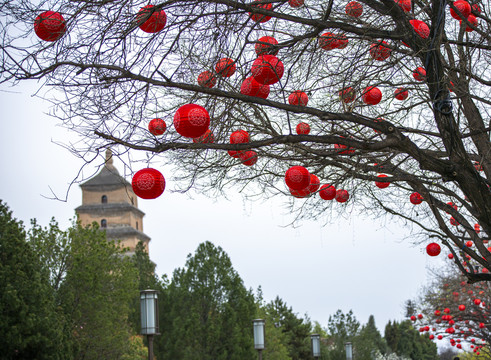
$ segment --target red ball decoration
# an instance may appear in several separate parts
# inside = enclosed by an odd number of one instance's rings
[[[141,8],[137,15],[136,21],[139,25],[140,29],[148,33],[156,33],[160,31],[165,27],[167,19],[166,14],[163,10],[156,10],[154,5],[146,5],[145,7]]]
[[[481,329],[485,327],[485,324],[481,322],[480,324],[479,322],[479,328],[481,328]]]
[[[230,142],[231,144],[235,144],[248,143],[250,140],[249,134],[247,131],[241,130],[237,130],[230,135]]]
[[[350,1],[345,7],[345,11],[347,15],[352,17],[357,18],[361,16],[363,12],[363,5],[356,1]]]
[[[200,86],[210,88],[214,87],[216,84],[217,79],[213,72],[209,71],[203,71],[198,77],[197,81]]]
[[[290,7],[294,8],[298,8],[302,6],[304,4],[304,0],[289,0],[288,2],[290,6]]]
[[[482,11],[479,5],[477,4],[473,4],[471,8],[471,9],[473,13],[478,15],[482,13]]]
[[[440,254],[441,250],[441,248],[439,244],[433,242],[433,243],[428,244],[426,248],[426,251],[429,256],[436,256]]]
[[[185,137],[192,138],[196,138],[202,136],[208,129],[210,122],[210,117],[206,109],[196,104],[187,104],[180,107],[176,112],[174,116],[174,126],[177,132],[181,135]]]
[[[404,12],[410,12],[411,10],[412,5],[411,4],[411,0],[395,0],[398,5],[402,8]]]
[[[381,100],[382,98],[382,94],[380,90],[376,87],[372,86],[368,86],[370,87],[365,88],[364,92],[362,96],[362,101],[366,104],[370,105],[374,105],[378,104]]]
[[[338,44],[337,48],[339,49],[343,49],[346,48],[349,42],[349,41],[345,34],[339,34],[338,36],[337,34],[338,41],[337,39]]]
[[[341,47],[340,46],[340,45],[345,47],[344,42],[345,40],[347,45],[347,40],[345,36],[344,37],[344,38],[339,35],[330,32],[326,32],[319,37],[318,42],[320,47],[325,50],[330,50]],[[340,40],[343,41],[343,44],[340,44]]]
[[[251,150],[248,150],[240,153],[239,158],[243,164],[247,166],[251,166],[255,164],[257,162],[258,156],[256,152]]]
[[[424,81],[426,77],[426,72],[424,68],[423,67],[419,67],[414,70],[413,71],[413,78],[418,81]]]
[[[383,45],[388,45],[387,42],[383,41],[380,43],[375,43],[371,44],[369,52],[371,57],[375,60],[379,61],[383,61],[390,57],[391,53],[391,49]]]
[[[416,316],[412,315],[410,318],[410,320],[414,322],[415,320],[416,322]]]
[[[279,51],[280,50],[270,45],[278,45],[278,41],[273,37],[269,36],[264,36],[258,39],[259,42],[255,44],[255,51],[258,56],[263,55],[269,54],[270,55],[277,55]]]
[[[471,247],[473,246],[473,242],[469,240],[469,241],[466,242],[466,246],[470,248]]]
[[[474,229],[477,234],[481,233],[480,232],[480,226],[477,222],[474,226]]]
[[[135,173],[132,179],[132,188],[134,193],[139,197],[143,199],[154,199],[160,196],[163,192],[165,188],[165,180],[162,174],[158,170],[151,168],[140,169],[137,173]]]
[[[408,98],[408,91],[404,88],[397,88],[394,93],[395,98],[398,100],[404,100]]]
[[[443,339],[443,335],[439,335],[437,336],[438,340],[442,340]]]
[[[433,340],[434,339],[434,335],[432,334],[430,334],[429,337],[430,340]]]
[[[261,84],[270,85],[278,82],[282,78],[284,71],[284,66],[282,62],[276,57],[272,55],[260,55],[254,62],[251,68],[252,75],[257,82]]]
[[[230,77],[235,73],[236,69],[236,65],[232,59],[228,58],[223,58],[219,60],[215,66],[215,68],[217,75],[224,77]]]
[[[444,311],[445,314],[449,314],[450,313],[450,309],[449,308],[445,308]]]
[[[320,186],[320,181],[318,177],[316,175],[312,174],[310,176],[310,183],[307,189],[310,193],[314,193],[318,191]]]
[[[243,82],[240,89],[241,94],[251,96],[257,97],[265,99],[269,96],[270,90],[270,89],[269,85],[265,85],[258,83],[252,76],[247,78],[246,78]]]
[[[195,138],[193,138],[193,143],[214,143],[214,135],[210,129],[208,129],[202,136]]]
[[[434,315],[436,316],[440,316],[441,315],[441,311],[439,310],[435,310]]]
[[[34,22],[34,29],[37,36],[41,39],[45,41],[53,42],[61,38],[65,34],[66,30],[66,22],[61,14],[57,12],[51,11],[45,11],[37,16]]]
[[[471,13],[471,7],[469,3],[467,1],[463,0],[457,0],[453,2],[453,4],[466,19]],[[450,13],[452,17],[458,20],[462,20],[461,19],[460,15],[456,14],[458,13],[451,8],[450,9]]]
[[[454,217],[451,217],[450,220],[451,225],[456,226],[460,225]]]
[[[477,27],[478,23],[478,22],[477,18],[473,15],[472,14],[468,16],[467,19],[471,24],[473,27]],[[467,32],[471,32],[475,30],[474,29],[466,25],[465,31]],[[460,19],[460,23],[461,27],[463,25],[463,21],[461,20]]]
[[[287,186],[291,189],[296,190],[300,190],[304,189],[310,185],[310,174],[306,168],[301,166],[293,166],[286,171],[285,176],[285,181]]]
[[[476,305],[480,305],[481,304],[481,300],[476,298],[475,300],[474,298],[474,304]]]
[[[458,309],[461,311],[465,311],[466,308],[464,304],[462,304],[458,306]]]
[[[299,190],[296,190],[289,188],[290,193],[295,197],[298,198],[305,198],[311,195],[311,194],[308,189],[308,186],[307,188]]]
[[[296,127],[296,133],[299,135],[308,135],[310,132],[310,127],[307,123],[301,122]]]
[[[250,17],[253,21],[263,23],[269,21],[271,18],[271,16],[260,14],[249,13]],[[263,4],[253,4],[250,6],[257,8],[261,8],[265,10],[271,10],[272,8],[272,4],[270,3],[267,3]],[[259,1],[263,1],[261,0],[254,0],[254,2]]]
[[[377,187],[381,189],[386,188],[390,185],[390,182],[386,182],[376,181],[375,184]],[[387,175],[383,174],[376,176],[379,178],[387,178]]]
[[[154,135],[159,136],[157,135],[162,135],[166,130],[166,124],[164,120],[159,118],[155,118],[150,121],[148,125],[148,130]]]
[[[410,24],[412,25],[414,30],[421,38],[425,39],[429,38],[430,30],[427,24],[420,20],[414,19],[413,20],[409,20]]]
[[[339,91],[339,96],[342,102],[343,101],[345,103],[349,103],[354,101],[356,96],[356,94],[353,88],[352,87],[348,87]]]
[[[307,106],[308,100],[308,96],[305,92],[298,90],[295,91],[289,95],[288,101],[290,105],[305,106]]]
[[[333,186],[329,184],[325,184],[320,188],[319,195],[323,200],[331,200],[335,198],[336,194],[336,188]]]
[[[348,191],[341,189],[340,189],[336,191],[336,193],[335,200],[341,203],[347,202],[349,198],[349,194]]]
[[[449,255],[448,253],[448,258],[452,260],[454,257],[454,256],[451,252]]]

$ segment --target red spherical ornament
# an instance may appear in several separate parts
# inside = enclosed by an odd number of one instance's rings
[[[193,142],[196,143],[214,143],[214,135],[210,129],[208,129],[202,136],[195,138],[193,138]]]
[[[430,340],[433,340],[434,339],[434,335],[432,334],[430,334],[429,337]]]
[[[371,57],[375,60],[379,61],[383,61],[390,57],[391,53],[391,49],[383,45],[388,45],[387,42],[383,41],[380,43],[375,43],[371,44],[369,52]]]
[[[454,217],[451,217],[450,220],[451,225],[457,226],[460,225]]]
[[[45,41],[53,42],[61,38],[65,34],[66,30],[66,22],[61,14],[57,12],[51,11],[45,11],[37,16],[34,22],[34,29],[37,36],[41,39]]]
[[[442,340],[443,338],[443,336],[441,335],[439,335],[437,336],[438,340]]]
[[[413,20],[409,20],[410,24],[412,25],[414,30],[421,38],[425,39],[429,38],[430,30],[427,24],[420,20],[414,19]]]
[[[185,137],[192,138],[196,138],[201,136],[205,133],[208,128],[210,124],[210,117],[206,109],[196,104],[187,104],[180,107],[176,112],[174,116],[174,126],[177,132],[181,135]]]
[[[308,189],[308,186],[307,188],[299,190],[296,190],[289,188],[290,193],[295,197],[298,198],[305,198],[311,195],[311,194]]]
[[[480,226],[477,222],[474,226],[474,229],[477,234],[481,233],[480,232]]]
[[[335,198],[336,194],[336,188],[333,186],[329,184],[325,184],[320,188],[319,195],[323,200],[332,200]]]
[[[448,314],[449,312],[450,314],[450,309],[449,308],[445,308],[444,311],[444,313]]]
[[[473,4],[471,8],[471,10],[473,13],[478,15],[482,13],[482,11],[479,5],[477,4]]]
[[[390,185],[390,182],[384,182],[376,181],[375,184],[377,187],[381,189],[386,188]],[[383,174],[376,176],[379,178],[387,178],[387,175]]]
[[[469,240],[470,241],[467,241],[465,245],[468,247],[472,247],[473,246],[473,242]]]
[[[423,317],[423,315],[421,314],[419,314],[417,315],[418,319],[422,319]],[[428,329],[429,331],[429,328]]]
[[[304,4],[304,0],[290,0],[288,1],[289,5],[293,8],[297,8],[300,7]]]
[[[411,321],[416,321],[416,316],[413,315],[410,317]]]
[[[325,50],[331,50],[339,47],[340,45],[339,40],[341,39],[339,35],[330,32],[326,32],[319,37],[318,42],[320,47]]]
[[[255,43],[255,51],[258,56],[263,55],[269,54],[270,55],[277,55],[279,51],[280,50],[276,48],[271,45],[278,45],[278,41],[273,37],[269,36],[264,36],[258,39],[259,43]]]
[[[228,150],[229,157],[230,156],[234,158],[239,158],[241,153],[244,151],[242,151]]]
[[[285,181],[287,186],[291,189],[296,190],[300,190],[304,189],[308,187],[310,183],[310,174],[306,168],[301,166],[293,166],[286,171],[285,176]]]
[[[337,47],[338,49],[342,49],[346,48],[349,42],[349,41],[345,34],[341,34],[337,35],[338,46]]]
[[[260,14],[249,13],[250,17],[253,21],[263,23],[269,21],[271,18],[271,16]],[[272,3],[256,4],[252,3],[251,6],[257,8],[261,8],[265,10],[271,10],[272,8]],[[254,2],[261,1],[263,0],[254,0]]]
[[[411,2],[411,0],[395,0],[396,3],[402,8],[404,12],[410,12],[412,7]]]
[[[348,191],[341,189],[339,190],[337,190],[336,193],[335,200],[341,203],[347,202],[349,198],[349,194]]]
[[[284,71],[284,67],[282,62],[276,57],[272,55],[260,55],[254,62],[251,68],[252,75],[257,82],[261,84],[269,85],[273,84],[277,82],[282,78]]]
[[[160,196],[163,192],[165,188],[165,180],[162,174],[158,170],[151,168],[142,169],[135,173],[132,179],[132,188],[134,193],[139,197],[145,199],[154,199]]]
[[[480,324],[479,322],[479,328],[481,328],[481,329],[485,327],[485,324],[481,322]]]
[[[436,256],[440,254],[441,250],[441,248],[439,244],[435,243],[431,243],[427,245],[426,250],[427,254],[430,256]]]
[[[314,193],[318,191],[320,186],[320,181],[318,177],[316,175],[312,174],[310,176],[310,183],[307,189],[310,193]]]
[[[197,81],[200,86],[210,88],[214,87],[216,84],[217,79],[213,72],[209,71],[203,71],[198,77]]]
[[[298,90],[295,91],[289,95],[288,101],[290,105],[305,106],[307,106],[308,100],[308,96],[305,92]]]
[[[247,166],[251,166],[255,164],[257,162],[258,156],[256,152],[251,150],[248,150],[240,153],[239,158],[243,164]]]
[[[362,15],[363,11],[363,5],[356,1],[350,1],[345,7],[345,11],[347,15],[353,17],[357,18]]]
[[[467,19],[469,22],[473,27],[477,27],[478,23],[478,21],[476,17],[472,14],[468,16]],[[466,25],[465,31],[467,32],[471,32],[475,30],[473,28]],[[463,21],[461,20],[460,19],[460,23],[461,27],[463,25]]]
[[[240,91],[242,94],[250,96],[259,97],[265,99],[269,96],[270,90],[270,89],[269,85],[265,85],[258,83],[252,76],[247,78],[246,78],[243,82],[241,86]]]
[[[164,10],[156,10],[154,5],[147,5],[140,9],[137,15],[136,20],[139,25],[140,29],[148,33],[156,33],[160,31],[165,27],[167,18]]]
[[[366,104],[370,105],[374,105],[378,104],[381,100],[382,98],[382,94],[380,90],[376,87],[372,86],[368,86],[370,87],[365,88],[364,92],[362,95],[362,101]]]
[[[159,136],[157,135],[162,135],[166,130],[166,124],[164,120],[159,118],[155,118],[150,121],[148,125],[148,130],[154,135]]]
[[[424,68],[420,67],[417,67],[413,72],[413,76],[415,80],[420,81],[424,81],[426,77],[426,72]]]
[[[476,298],[475,300],[474,298],[474,304],[476,305],[480,305],[481,304],[481,300]]]
[[[448,258],[451,259],[455,258],[454,257],[454,256],[451,252],[449,255],[448,253]]]
[[[310,132],[310,127],[307,123],[301,122],[296,127],[296,133],[299,135],[308,135]]]
[[[455,346],[459,349],[463,348],[462,347],[462,345],[460,343]]]
[[[465,305],[462,304],[458,306],[458,309],[461,311],[465,311],[466,308]]]
[[[356,94],[353,88],[352,87],[348,87],[339,91],[339,96],[342,102],[343,101],[345,103],[349,103],[354,101],[356,97]]]
[[[218,75],[224,77],[230,77],[235,73],[236,69],[236,65],[232,59],[228,58],[223,58],[219,60],[215,66],[215,70],[217,74]]]
[[[436,316],[440,316],[441,315],[441,311],[439,310],[435,310],[434,315]]]
[[[457,0],[453,2],[453,4],[463,16],[463,17],[467,18],[471,13],[471,7],[469,3],[467,1],[463,0]],[[452,17],[458,20],[462,20],[461,19],[460,15],[456,14],[458,13],[451,8],[450,9],[450,13]]]
[[[235,144],[248,143],[250,140],[249,134],[247,131],[241,130],[237,130],[230,135],[230,142],[231,144]]]
[[[395,98],[398,100],[404,100],[408,98],[408,91],[404,88],[397,88],[394,93]]]

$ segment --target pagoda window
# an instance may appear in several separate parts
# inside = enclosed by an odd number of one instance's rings
[[[105,204],[107,203],[107,196],[106,195],[102,195],[101,200],[102,203]]]
[[[107,228],[107,221],[106,219],[102,219],[101,222],[101,228]]]

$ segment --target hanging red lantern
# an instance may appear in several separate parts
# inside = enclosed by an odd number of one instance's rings
[[[436,316],[440,316],[441,315],[441,311],[439,310],[435,310],[434,315]]]
[[[420,81],[424,81],[426,78],[426,72],[424,68],[421,67],[417,67],[413,72],[413,76],[415,80]]]
[[[374,105],[378,104],[381,100],[382,98],[382,94],[380,90],[376,87],[372,86],[366,87],[362,95],[362,100],[365,104],[370,105]]]
[[[230,77],[235,73],[236,69],[236,65],[232,59],[228,58],[223,58],[219,60],[215,66],[215,70],[217,74],[218,75],[224,77]]]
[[[249,13],[250,17],[253,21],[263,23],[268,21],[272,18],[269,16],[261,14]],[[254,4],[254,3],[250,5],[255,8],[260,8],[266,10],[271,10],[272,8],[272,4],[270,3]],[[254,0],[254,2],[261,2],[264,0]]]
[[[416,316],[412,315],[410,318],[410,320],[414,322],[415,320],[416,322]]]
[[[66,30],[66,22],[61,14],[57,12],[51,11],[45,11],[37,16],[34,22],[34,30],[37,36],[41,39],[45,41],[53,42],[61,38],[65,34]]]
[[[419,314],[417,315],[418,319],[422,319],[423,317],[423,315],[421,314]],[[427,331],[430,329],[428,328],[429,329],[425,331]]]
[[[285,181],[287,186],[291,189],[296,190],[300,190],[304,189],[308,187],[310,183],[310,174],[306,168],[301,166],[293,166],[286,171],[285,176]]]
[[[259,42],[255,44],[255,51],[258,56],[263,55],[269,54],[270,55],[277,55],[279,51],[280,50],[271,45],[278,45],[278,41],[273,37],[269,36],[264,36],[258,39]]]
[[[251,150],[248,150],[240,153],[239,158],[243,164],[247,166],[251,166],[255,164],[257,162],[258,156],[256,152]]]
[[[430,334],[429,337],[430,340],[433,340],[434,339],[434,335],[432,334]]]
[[[450,220],[451,225],[456,226],[460,225],[454,217],[451,217]]]
[[[426,248],[426,251],[429,256],[436,256],[440,254],[441,250],[441,248],[439,244],[433,242],[433,243],[428,244]]]
[[[479,5],[477,4],[473,4],[471,8],[471,10],[474,14],[478,15],[482,13],[482,11]]]
[[[299,135],[308,135],[310,132],[310,127],[307,123],[301,122],[296,127],[296,133]]]
[[[254,78],[258,83],[268,85],[274,84],[279,81],[282,77],[284,72],[284,66],[282,62],[276,57],[272,55],[260,55],[254,62],[251,68],[251,71]]]
[[[467,18],[471,13],[471,7],[469,3],[467,1],[463,0],[457,0],[453,2],[453,4],[464,17]],[[461,20],[461,18],[451,7],[450,9],[450,13],[452,17],[458,20]]]
[[[443,339],[443,335],[439,335],[437,336],[438,340],[442,340]]]
[[[398,5],[402,8],[405,13],[410,12],[412,8],[411,1],[412,0],[395,0]]]
[[[181,135],[185,137],[192,138],[196,138],[201,136],[205,133],[209,126],[210,122],[210,117],[206,109],[196,104],[187,104],[180,107],[176,112],[174,116],[174,126],[177,132]]]
[[[214,135],[210,129],[208,129],[202,136],[195,138],[193,138],[193,142],[196,143],[214,143]]]
[[[349,41],[345,34],[339,34],[338,36],[337,34],[338,41],[337,39],[338,44],[337,47],[338,49],[342,49],[346,48],[349,42]]]
[[[156,33],[160,31],[165,27],[167,19],[166,14],[164,10],[156,10],[154,5],[147,5],[140,9],[137,15],[136,20],[139,25],[140,29],[148,33]]]
[[[445,314],[449,314],[450,313],[450,309],[449,308],[445,308],[444,311]]]
[[[165,188],[165,180],[162,174],[158,170],[151,168],[142,169],[135,173],[132,179],[132,188],[134,193],[139,197],[143,199],[154,199],[160,196],[163,192]]]
[[[164,120],[159,118],[155,118],[150,121],[148,125],[148,130],[154,135],[159,136],[157,135],[162,135],[166,130],[166,124]]]
[[[325,184],[320,188],[319,195],[323,200],[332,200],[335,198],[336,194],[336,188],[333,186],[329,184]]]
[[[356,96],[356,94],[353,88],[352,87],[348,87],[339,91],[339,96],[342,102],[343,101],[345,103],[349,103],[354,101]]]
[[[320,186],[320,181],[318,177],[316,175],[312,174],[310,176],[310,183],[307,189],[309,192],[310,193],[314,193],[318,191]]]
[[[247,143],[250,141],[250,137],[248,132],[243,130],[236,130],[238,131],[234,131],[230,136],[230,143],[232,144],[236,144]]]
[[[395,98],[398,100],[404,100],[408,98],[408,91],[404,88],[397,88],[394,93]]]
[[[390,182],[386,182],[376,181],[375,184],[377,187],[381,189],[386,188],[390,185]],[[376,177],[380,178],[387,178],[387,175],[383,174],[381,174]]]
[[[303,106],[307,106],[308,100],[308,96],[305,92],[298,90],[296,90],[289,95],[288,100],[289,104],[292,105]]]
[[[480,226],[477,222],[474,226],[474,229],[477,234],[481,233],[480,232]]]
[[[209,71],[203,71],[198,77],[197,81],[200,86],[210,88],[214,87],[216,84],[217,79],[213,72]]]
[[[299,190],[296,190],[289,188],[290,194],[297,198],[305,198],[311,195],[311,194],[308,189],[308,186],[307,188]]]
[[[410,202],[415,205],[421,204],[423,200],[423,198],[419,193],[415,192],[410,195]]]
[[[467,19],[469,22],[473,27],[477,27],[478,23],[476,16],[472,15],[472,14],[468,16]],[[467,25],[466,26],[465,31],[467,32],[471,32],[475,30]],[[461,20],[460,19],[460,23],[461,27],[463,25],[463,21]]]
[[[380,42],[382,43],[375,43],[371,44],[369,52],[371,57],[375,60],[379,61],[383,61],[390,57],[391,53],[391,49],[383,45],[388,45],[388,43],[384,41]]]
[[[473,242],[469,240],[469,241],[466,242],[466,246],[470,248],[471,246],[472,248]]]
[[[241,94],[257,97],[265,99],[269,96],[270,90],[270,89],[269,85],[265,85],[258,83],[252,76],[247,78],[243,81],[243,82],[240,89]]]
[[[481,300],[476,298],[475,300],[474,298],[474,304],[476,305],[480,305],[481,304]]]
[[[343,203],[347,202],[349,198],[349,192],[343,189],[338,189],[340,190],[336,190],[336,193],[335,200],[341,203]]]
[[[348,40],[344,34],[335,34],[330,32],[326,32],[319,37],[318,42],[319,45],[322,49],[327,50],[332,50],[338,48],[342,49],[346,47],[348,43]]]
[[[451,252],[449,255],[448,253],[448,258],[451,259],[455,258],[454,257],[454,256]]]
[[[413,19],[414,20],[409,20],[409,21],[412,26],[414,30],[421,38],[425,39],[429,38],[430,30],[427,24],[421,20]]]
[[[294,8],[298,8],[302,6],[303,6],[304,2],[304,0],[289,0],[288,2],[290,6],[290,7]]]
[[[485,327],[485,324],[481,322],[480,324],[479,322],[479,328],[481,328],[481,329]]]
[[[361,16],[363,12],[363,5],[356,1],[350,1],[345,7],[345,11],[347,15],[352,17],[357,18]]]
[[[466,308],[464,304],[460,304],[458,307],[459,310],[461,311],[465,311]]]

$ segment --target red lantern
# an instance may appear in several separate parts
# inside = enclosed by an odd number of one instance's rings
[[[348,191],[341,189],[339,190],[337,190],[336,193],[335,200],[341,203],[343,203],[347,202],[349,198],[349,194]]]
[[[413,76],[415,80],[420,81],[424,81],[426,77],[426,72],[424,68],[420,67],[417,67],[413,72]]]
[[[276,57],[272,55],[260,55],[254,62],[251,68],[252,75],[257,82],[261,84],[269,85],[273,84],[277,82],[282,78],[284,71],[284,67],[282,62]]]
[[[395,0],[398,5],[402,8],[405,13],[410,12],[412,7],[411,4],[411,0]]]
[[[150,121],[148,125],[148,130],[154,135],[159,136],[157,135],[162,135],[166,130],[166,124],[164,120],[159,118],[155,118]]]
[[[464,17],[467,18],[471,13],[471,7],[469,3],[467,1],[463,0],[457,0],[453,2],[453,4]],[[450,13],[452,17],[458,20],[461,20],[461,18],[451,7],[450,9]]]
[[[249,133],[243,130],[237,130],[230,135],[230,142],[231,144],[235,144],[248,143],[250,140]]]
[[[311,193],[309,192],[308,187],[307,188],[299,190],[296,190],[289,188],[290,193],[295,197],[298,198],[304,198],[308,197]]]
[[[304,4],[304,0],[290,0],[288,1],[289,5],[293,8],[297,8],[300,7]]]
[[[337,48],[339,49],[343,49],[346,48],[349,42],[349,41],[345,34],[339,34],[338,36],[337,34],[338,40],[338,44]]]
[[[434,339],[434,335],[432,334],[430,334],[429,337],[430,340],[433,340]]]
[[[454,257],[454,256],[451,252],[449,255],[448,253],[448,258],[451,259],[455,258]]]
[[[211,88],[215,86],[216,84],[217,79],[215,75],[210,71],[203,71],[198,77],[197,81],[200,86],[205,87]]]
[[[263,23],[269,21],[271,18],[271,16],[260,14],[249,13],[250,17],[253,21]],[[271,10],[272,8],[272,3],[256,4],[253,3],[251,6],[257,8],[261,8],[265,10]],[[254,3],[258,1],[262,2],[262,0],[254,0]]]
[[[442,340],[443,338],[443,336],[441,335],[439,335],[437,336],[438,340]]]
[[[454,217],[451,217],[450,220],[451,225],[457,226],[460,225]]]
[[[460,343],[455,346],[459,349],[463,348],[462,347],[462,345]]]
[[[418,319],[422,319],[423,317],[423,315],[422,314],[418,314],[417,318],[418,316]],[[425,331],[427,331],[430,329],[428,328],[429,329]]]
[[[138,12],[136,20],[139,25],[140,29],[148,33],[156,33],[160,31],[165,27],[167,18],[166,17],[166,13],[162,10],[156,10],[154,5],[146,5]]]
[[[391,49],[383,45],[388,45],[387,42],[383,41],[380,43],[375,43],[371,44],[369,52],[371,57],[375,60],[379,61],[383,61],[390,57],[391,53]]]
[[[412,322],[416,321],[416,316],[413,315],[410,317],[411,321],[414,321]]]
[[[473,27],[477,27],[478,23],[478,22],[477,18],[473,15],[472,14],[468,16],[467,19]],[[467,32],[471,32],[475,30],[474,29],[466,25],[465,31]],[[461,27],[463,22],[461,19],[460,22]]]
[[[480,305],[481,304],[481,300],[476,298],[475,300],[474,298],[474,304],[476,305]]]
[[[441,315],[441,311],[439,310],[435,310],[434,315],[436,316],[440,316]]]
[[[362,101],[366,104],[370,105],[374,105],[378,104],[381,100],[382,98],[382,94],[380,90],[376,87],[372,86],[368,86],[370,87],[365,88],[364,92],[362,95]]]
[[[293,166],[286,171],[285,176],[285,181],[287,185],[290,189],[296,190],[300,190],[304,189],[309,186],[310,182],[310,174],[306,168],[301,166]]]
[[[335,198],[336,194],[336,188],[333,186],[329,184],[325,184],[320,188],[319,195],[323,200],[332,200]]]
[[[298,90],[295,91],[289,95],[288,101],[290,105],[305,106],[307,106],[308,100],[308,96],[305,92]]]
[[[450,314],[450,309],[449,308],[445,308],[444,311],[444,313],[448,314],[449,312]]]
[[[348,87],[339,91],[339,96],[341,100],[345,103],[349,103],[354,101],[356,96],[356,94],[353,88],[352,87]]]
[[[426,250],[427,254],[430,256],[436,256],[440,254],[441,250],[441,248],[439,244],[435,243],[431,243],[427,245]]]
[[[269,54],[272,55],[277,55],[279,50],[271,45],[278,45],[278,41],[273,37],[269,36],[264,36],[258,39],[259,43],[255,43],[255,51],[258,56],[263,55]]]
[[[247,78],[243,81],[243,82],[240,89],[240,92],[245,95],[257,97],[265,99],[269,96],[270,90],[270,89],[269,85],[265,85],[258,83],[252,76]]]
[[[174,116],[174,126],[177,132],[181,135],[185,137],[192,138],[196,138],[202,136],[208,129],[210,122],[210,117],[206,109],[196,104],[187,104],[180,107],[176,112]]]
[[[481,233],[480,232],[480,226],[477,222],[474,226],[474,229],[477,234]]]
[[[410,202],[415,205],[421,204],[423,200],[423,198],[419,193],[415,192],[410,195]]]
[[[310,176],[310,183],[307,189],[310,193],[314,193],[318,191],[320,186],[320,181],[318,177],[316,175],[312,174]]]
[[[301,122],[296,127],[296,133],[299,135],[308,135],[310,132],[310,127],[307,123]]]
[[[340,34],[335,34],[330,32],[326,32],[319,37],[318,42],[320,47],[325,50],[331,50],[337,48],[338,48],[342,49],[346,47],[348,43],[348,40],[344,34],[338,35]]]
[[[350,1],[345,7],[345,11],[347,15],[352,17],[357,18],[362,15],[363,11],[363,5],[356,1]]]
[[[479,14],[477,15],[481,14],[482,11],[479,5],[477,4],[473,4],[471,8],[471,9],[474,14]]]
[[[461,311],[465,311],[466,308],[465,305],[462,304],[458,306],[458,309]]]
[[[485,327],[485,324],[481,322],[480,324],[479,322],[479,328],[481,328],[481,329]]]
[[[223,58],[219,60],[215,66],[215,70],[217,74],[218,75],[224,77],[230,77],[234,74],[236,70],[236,66],[233,60],[229,58]]]
[[[425,39],[429,38],[430,30],[427,24],[420,20],[414,19],[413,20],[409,20],[410,24],[412,25],[414,30],[421,38]]]
[[[408,91],[406,89],[402,88],[399,88],[395,90],[394,95],[397,100],[402,100],[400,101],[407,99],[408,95]]]
[[[195,138],[193,138],[193,142],[196,143],[214,143],[214,135],[210,129],[208,129],[202,136]]]
[[[163,192],[165,188],[165,180],[162,174],[158,170],[151,168],[140,169],[137,173],[135,173],[132,179],[132,188],[134,193],[139,197],[143,199],[154,199],[160,196]]]
[[[469,240],[469,241],[466,242],[466,246],[470,248],[471,246],[472,248],[473,242]]]
[[[384,182],[376,181],[375,184],[377,187],[381,189],[386,188],[390,185],[390,182]],[[376,176],[379,178],[387,178],[387,175],[383,174]]]
[[[253,165],[257,162],[258,156],[256,152],[251,150],[250,150],[242,152],[239,156],[239,158],[243,164],[247,166],[251,166]]]
[[[66,23],[63,17],[60,13],[52,11],[45,11],[36,17],[34,24],[34,30],[37,36],[41,39],[45,41],[53,42],[61,38],[65,34],[66,30]]]

